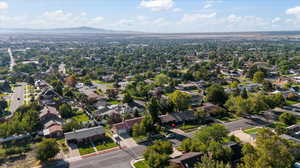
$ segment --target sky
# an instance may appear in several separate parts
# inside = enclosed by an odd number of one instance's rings
[[[84,26],[115,30],[172,33],[177,32],[181,33],[198,32],[229,32],[252,31],[269,31],[296,30],[300,30],[300,0],[0,0],[0,28],[28,28],[41,29],[56,28],[79,27]]]

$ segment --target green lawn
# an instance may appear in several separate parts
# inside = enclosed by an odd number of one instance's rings
[[[252,128],[244,130],[245,133],[250,134],[256,134],[258,131],[262,129],[263,128],[258,128],[254,127],[256,128]]]
[[[112,84],[112,83],[100,81],[98,80],[93,81],[98,84],[108,85]]]
[[[109,101],[108,102],[108,103],[113,105],[120,104],[120,101],[118,100],[111,100]]]
[[[217,119],[222,121],[225,122],[230,122],[235,121],[241,118],[237,117],[239,116],[234,115],[230,115],[228,116],[224,116],[216,117]]]
[[[8,94],[2,93],[0,93],[0,97],[4,97],[9,95]]]
[[[89,144],[82,144],[78,145],[78,147],[80,155],[84,155],[92,153],[96,152],[95,151],[92,145],[93,144],[87,143]]]
[[[299,103],[300,103],[300,101],[298,101],[286,100],[286,104],[289,105],[293,105]]]
[[[196,124],[190,125],[192,124],[185,124],[187,125],[183,125],[178,128],[185,132],[190,132],[195,130],[202,125],[198,124]]]
[[[118,146],[111,138],[107,137],[104,139],[102,139],[94,142],[95,145],[98,151],[100,151],[116,147]]]
[[[59,145],[60,149],[65,153],[69,152],[69,150],[65,141],[65,139],[61,139],[56,141]]]
[[[78,114],[76,116],[72,117],[73,119],[79,122],[88,122],[89,121],[89,117],[83,112],[82,111],[80,112],[75,113]]]
[[[145,160],[144,160],[134,163],[135,168],[146,168],[150,167],[146,164]]]

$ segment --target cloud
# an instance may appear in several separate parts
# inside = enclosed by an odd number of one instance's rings
[[[171,10],[174,12],[180,12],[184,11],[180,8],[175,8]]]
[[[261,30],[266,29],[266,28],[271,26],[270,22],[265,21],[263,18],[255,16],[239,16],[234,14],[230,14],[225,21],[224,25],[230,30],[237,31],[250,31]]]
[[[299,19],[300,19],[300,6],[296,6],[298,7],[291,8],[287,10],[286,9],[286,14],[291,15],[293,15]]]
[[[184,15],[180,22],[179,23],[193,22],[201,20],[203,20],[215,17],[217,13],[215,12],[207,14],[198,13],[192,14],[184,14]]]
[[[25,28],[53,28],[74,27],[86,26],[95,27],[102,27],[104,18],[101,16],[92,17],[88,16],[88,14],[84,12],[80,13],[75,13],[67,12],[63,10],[57,10],[55,11],[49,11],[45,12],[38,16],[9,16],[5,14],[0,15],[0,27],[4,27]]]
[[[210,8],[211,6],[212,8],[212,4],[205,4],[203,8],[206,9]]]
[[[279,17],[275,17],[277,18],[272,19],[271,23],[272,21],[272,23],[276,23],[281,21],[281,18]]]
[[[206,0],[202,3],[204,4],[203,9],[207,9],[212,7],[216,4],[224,2],[221,0]]]
[[[153,11],[159,11],[172,9],[173,5],[174,5],[174,1],[172,0],[142,0],[140,4],[140,7],[143,8],[148,8],[152,10]]]
[[[8,4],[6,2],[2,1],[0,1],[0,9],[7,9],[8,8]]]

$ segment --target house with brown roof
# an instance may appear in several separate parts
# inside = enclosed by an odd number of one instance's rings
[[[119,123],[113,124],[112,126],[112,130],[114,133],[119,135],[129,133],[134,124],[139,123],[145,118],[143,117],[140,117],[136,118],[125,120]]]
[[[56,123],[56,124],[50,126],[43,130],[43,134],[45,137],[52,138],[58,138],[63,136],[63,130],[61,124]]]
[[[39,115],[40,121],[44,128],[43,130],[43,134],[45,137],[58,138],[62,136],[63,136],[62,122],[63,122],[59,113],[56,109],[55,107],[49,106],[45,106]]]

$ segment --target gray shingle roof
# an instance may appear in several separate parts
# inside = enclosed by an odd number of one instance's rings
[[[67,141],[68,140],[83,139],[91,137],[98,135],[101,135],[105,133],[105,132],[102,126],[96,126],[98,127],[86,128],[82,129],[71,132],[69,132],[64,134]]]

